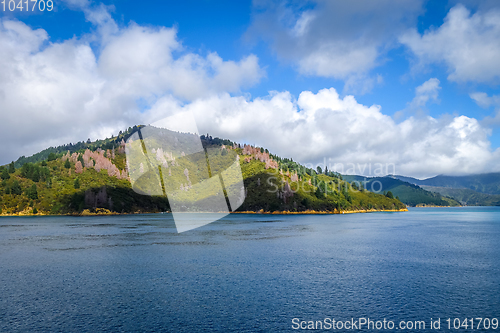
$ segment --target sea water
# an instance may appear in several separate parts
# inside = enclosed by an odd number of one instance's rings
[[[447,331],[448,318],[452,326],[455,319],[500,318],[500,208],[416,208],[408,212],[331,215],[257,215],[235,214],[195,230],[178,234],[170,214],[91,217],[0,217],[0,331],[75,332],[127,331],[170,332],[192,332],[211,331],[222,332],[293,331],[312,326],[325,329],[334,320],[359,326],[360,318],[382,323],[392,321],[396,327],[402,322],[424,321],[426,326],[414,331],[435,331],[430,324],[439,320],[441,331]]]

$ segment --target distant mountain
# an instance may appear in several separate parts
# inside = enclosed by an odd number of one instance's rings
[[[442,187],[426,186],[425,185],[421,187],[428,191],[440,193],[440,194],[451,197],[458,201],[463,205],[472,206],[500,206],[500,195],[480,193],[469,189],[458,189],[446,187]]]
[[[417,185],[423,185],[422,183],[423,181],[412,177],[397,175],[393,176],[388,176],[388,177],[401,180],[402,181],[412,184]]]
[[[398,198],[404,203],[409,206],[457,206],[461,205],[458,201],[440,194],[425,190],[417,185],[398,179],[390,177],[374,177],[350,176],[343,176],[344,180],[350,182],[354,181],[361,182],[367,190],[387,193],[389,190],[394,196]],[[403,178],[412,179],[411,177],[401,177]]]
[[[500,194],[500,173],[488,173],[486,174],[481,174],[462,176],[449,176],[441,175],[422,180],[403,176],[393,176],[394,178],[421,186],[428,186],[458,189],[468,189],[476,192],[488,194]]]

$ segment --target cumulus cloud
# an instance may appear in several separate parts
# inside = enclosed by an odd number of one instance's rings
[[[475,101],[477,105],[483,108],[487,109],[494,105],[495,109],[495,113],[491,115],[484,118],[482,122],[485,126],[492,127],[498,127],[500,124],[500,95],[496,95],[490,96],[483,92],[475,92],[470,94],[470,97]]]
[[[86,16],[99,27],[92,35],[53,43],[44,29],[33,29],[19,21],[0,19],[0,56],[2,63],[0,74],[0,107],[3,117],[0,128],[4,141],[8,143],[0,148],[3,164],[22,155],[29,155],[49,146],[95,138],[109,137],[112,133],[141,121],[142,111],[162,96],[171,95],[183,102],[223,92],[239,92],[241,88],[250,86],[258,82],[266,73],[259,67],[257,56],[249,55],[237,61],[225,60],[215,53],[209,53],[205,56],[185,51],[178,39],[176,29],[163,27],[144,27],[133,23],[119,29],[103,5],[90,9],[85,1],[74,1],[74,6],[85,6]],[[99,43],[98,54],[88,44],[95,41]]]
[[[462,5],[458,4],[450,10],[441,26],[436,29],[431,29],[420,35],[415,29],[407,31],[398,39],[411,50],[417,60],[416,68],[433,63],[443,63],[447,66],[449,73],[448,79],[452,81],[463,82],[467,81],[493,83],[497,82],[500,77],[500,30],[500,10],[494,8],[487,11],[479,11],[472,15],[470,11]]]
[[[394,164],[394,168],[387,171],[422,177],[440,174],[461,174],[494,170],[498,170],[499,151],[493,151],[488,140],[489,130],[485,128],[475,119],[464,116],[435,118],[429,117],[412,117],[398,124],[392,118],[382,113],[380,105],[366,106],[357,102],[353,96],[340,97],[336,90],[332,88],[320,90],[317,94],[306,90],[296,98],[287,92],[275,92],[264,98],[249,99],[244,97],[231,97],[228,93],[205,98],[183,105],[169,98],[159,100],[148,115],[156,120],[166,112],[190,111],[195,114],[200,132],[266,147],[281,156],[288,156],[304,163],[325,164],[332,170],[349,171],[352,165],[356,166],[355,172],[369,174],[369,168],[362,168],[366,163],[387,165]]]
[[[478,105],[483,108],[488,108],[493,105],[496,106],[500,106],[500,95],[496,95],[490,96],[487,94],[483,92],[475,92],[470,94],[470,96],[476,103]]]
[[[258,82],[265,74],[254,54],[235,61],[222,59],[216,52],[203,55],[183,50],[175,28],[143,26],[133,23],[121,28],[112,20],[107,7],[90,8],[86,1],[74,1],[74,5],[83,6],[88,20],[97,25],[96,31],[87,36],[54,43],[43,29],[33,29],[18,21],[0,19],[0,57],[3,61],[0,73],[0,108],[3,112],[0,127],[4,144],[0,149],[3,163],[36,152],[49,146],[82,140],[108,137],[119,130],[138,123],[148,124],[179,111],[189,111],[195,114],[201,132],[269,148],[273,152],[306,163],[326,163],[330,166],[336,164],[394,163],[397,173],[416,176],[430,176],[440,173],[450,174],[498,170],[499,152],[491,149],[488,139],[489,130],[474,118],[445,116],[440,118],[424,117],[411,117],[399,123],[383,113],[379,105],[368,106],[358,103],[353,96],[340,97],[335,89],[323,89],[316,93],[305,91],[296,97],[286,91],[270,93],[267,97],[253,98],[231,94]],[[322,39],[329,46],[330,36],[312,37],[311,31],[322,32],[316,25],[327,17],[314,9],[293,22],[285,32],[293,35],[291,44],[306,43],[314,53]],[[415,105],[421,106],[438,99],[439,80],[431,79],[416,89]],[[349,79],[351,75],[337,70],[334,74]],[[364,35],[371,33],[358,29],[353,36]],[[98,42],[97,50],[89,44]],[[352,74],[359,78],[364,74]],[[299,62],[303,57],[293,58]]]
[[[393,1],[389,0],[377,1],[364,0],[348,1],[336,1],[319,0],[310,2],[256,2],[253,22],[248,32],[249,37],[259,36],[268,41],[279,58],[296,66],[301,74],[342,79],[364,76],[372,69],[384,61],[383,56],[395,43],[398,32],[413,25],[422,7],[422,1]],[[362,82],[351,78],[349,87],[353,87],[353,81]],[[366,86],[360,90],[366,90]]]
[[[439,90],[441,89],[440,85],[440,81],[436,78],[431,78],[415,89],[416,93],[415,97],[410,104],[411,108],[421,108],[426,106],[429,101],[438,102]]]

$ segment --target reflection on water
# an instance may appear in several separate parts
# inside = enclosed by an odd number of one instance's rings
[[[179,235],[169,214],[101,217],[66,217],[0,218],[0,331],[163,331],[188,332],[209,330],[222,332],[289,331],[294,317],[310,320],[322,320],[326,317],[342,318],[363,317],[397,320],[428,320],[432,318],[495,317],[500,309],[500,208],[414,209],[407,213],[388,213],[314,216],[231,215],[219,221]]]

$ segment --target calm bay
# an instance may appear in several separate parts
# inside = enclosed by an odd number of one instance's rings
[[[334,215],[278,215],[234,214],[216,222],[178,235],[170,214],[133,215],[94,217],[0,217],[0,331],[76,332],[121,331],[181,332],[214,331],[220,332],[293,331],[292,320],[317,321],[332,318],[345,321],[362,317],[374,320],[411,321],[441,318],[441,329],[445,331],[445,318],[500,318],[500,207],[464,207],[460,208],[416,208],[404,213],[381,213]],[[432,331],[429,325],[421,331]]]

